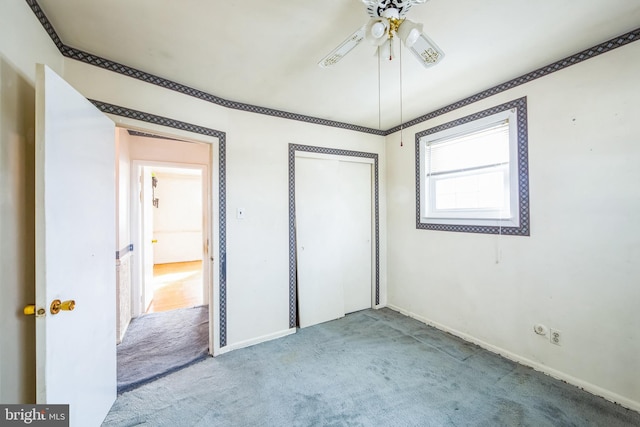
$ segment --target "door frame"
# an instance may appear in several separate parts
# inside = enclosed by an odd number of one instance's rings
[[[296,328],[298,320],[297,308],[297,253],[295,197],[295,158],[301,156],[315,158],[331,158],[342,157],[348,161],[356,161],[372,163],[372,211],[373,215],[372,230],[372,308],[380,308],[380,251],[379,180],[378,153],[347,150],[333,148],[295,144],[289,144],[288,156],[289,178],[289,328]]]
[[[209,307],[213,306],[212,296],[212,279],[210,259],[213,255],[209,253],[213,239],[212,232],[211,195],[210,188],[209,165],[145,160],[131,160],[131,211],[130,215],[131,237],[134,247],[139,248],[134,254],[132,265],[132,317],[136,317],[145,313],[147,308],[143,306],[145,299],[145,271],[144,254],[151,243],[143,240],[144,219],[140,207],[140,196],[144,190],[139,178],[143,168],[149,167],[201,170],[203,228],[202,233],[202,253],[203,301],[207,303]]]
[[[210,210],[213,223],[211,228],[210,255],[211,266],[210,270],[212,291],[210,295],[209,324],[209,353],[214,356],[230,351],[227,347],[227,320],[226,223],[226,132],[136,110],[96,100],[90,100],[95,106],[114,121],[117,127],[122,127],[128,129],[184,141],[211,144],[209,162],[211,167],[210,174]],[[217,146],[217,157],[215,150]]]

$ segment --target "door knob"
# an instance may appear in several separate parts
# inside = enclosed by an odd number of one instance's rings
[[[69,300],[62,302],[61,300],[57,299],[53,301],[52,302],[50,308],[50,313],[54,315],[59,313],[62,310],[66,311],[70,311],[74,310],[75,306],[75,301],[73,300]]]
[[[36,306],[33,304],[29,304],[24,307],[23,312],[26,316],[35,315],[38,317],[43,316],[46,314],[46,310],[44,308],[40,308],[36,310]]]
[[[155,243],[159,242],[156,240],[158,239],[154,239],[150,242]]]

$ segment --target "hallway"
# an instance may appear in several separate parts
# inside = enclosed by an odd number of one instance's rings
[[[146,313],[150,313],[166,311],[189,307],[204,305],[203,298],[202,261],[161,264],[154,265],[154,297]]]
[[[154,297],[146,313],[132,320],[122,341],[117,347],[118,379],[118,393],[128,390],[182,368],[208,355],[209,337],[208,306],[203,303],[202,261],[159,264],[154,266]]]

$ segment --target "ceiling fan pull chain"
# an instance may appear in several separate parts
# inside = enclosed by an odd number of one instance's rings
[[[378,65],[378,111],[379,121],[378,126],[380,130],[382,128],[381,121],[381,55],[380,48],[377,49]]]
[[[402,61],[402,46],[400,46],[399,53],[399,70],[400,74],[399,78],[400,90],[400,141],[400,146],[403,147],[403,84]]]

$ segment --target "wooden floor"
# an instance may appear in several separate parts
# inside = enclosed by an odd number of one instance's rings
[[[202,261],[195,261],[191,262],[186,262],[154,265],[154,297],[146,313],[159,312],[195,306],[203,304]]]

